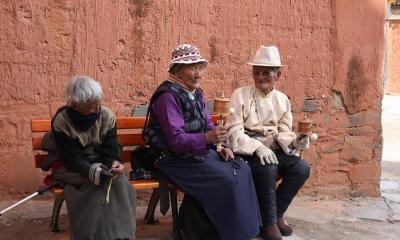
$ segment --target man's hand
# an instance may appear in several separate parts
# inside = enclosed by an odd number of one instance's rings
[[[227,148],[223,148],[219,153],[222,158],[226,161],[231,160],[234,158],[234,155],[231,149]]]
[[[207,144],[213,143],[216,144],[225,141],[227,133],[225,126],[216,126],[216,127],[206,133],[206,140]]]
[[[266,147],[262,147],[262,148],[257,149],[255,153],[258,158],[260,159],[260,163],[263,165],[268,164],[278,164],[278,161],[274,152],[270,149]]]
[[[293,147],[298,149],[301,150],[305,150],[309,148],[309,137],[307,135],[301,134],[300,135],[296,137],[296,138],[293,142]]]
[[[118,161],[113,161],[111,168],[111,171],[116,175],[120,175],[124,173],[124,165]]]

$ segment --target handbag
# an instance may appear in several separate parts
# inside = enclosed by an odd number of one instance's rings
[[[141,145],[132,151],[131,158],[131,166],[132,170],[130,174],[130,180],[140,180],[157,179],[157,174],[158,168],[156,162],[157,158],[160,156],[160,152],[156,149],[150,147],[146,145]]]

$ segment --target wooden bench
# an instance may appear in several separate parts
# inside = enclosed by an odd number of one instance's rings
[[[131,159],[131,154],[133,147],[145,144],[142,138],[142,131],[145,121],[145,117],[118,117],[116,120],[116,124],[118,131],[118,141],[123,147],[123,153],[122,158],[124,162],[129,163]],[[46,152],[41,151],[41,144],[44,133],[45,133],[51,129],[51,122],[50,118],[45,120],[31,120],[32,142],[35,167],[40,168],[42,162],[47,154]],[[154,223],[154,212],[159,200],[159,182],[156,180],[136,180],[130,182],[133,188],[138,189],[153,189],[153,193],[149,201],[149,203],[145,217],[145,220],[150,224]],[[55,196],[55,200],[53,210],[50,226],[52,232],[59,232],[58,219],[61,208],[64,198],[63,189],[59,188],[53,188],[53,192]],[[170,192],[172,216],[173,218],[173,234],[176,234],[177,228],[177,219],[178,215],[177,200],[177,192],[176,188],[172,186],[169,190]],[[218,116],[214,115],[212,117],[213,122],[216,123]]]

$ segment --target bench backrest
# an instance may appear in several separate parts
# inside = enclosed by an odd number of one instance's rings
[[[138,146],[144,144],[142,137],[142,132],[145,121],[145,117],[118,117],[116,120],[116,124],[118,131],[118,141],[124,148],[122,157],[124,162],[130,162],[131,157],[132,147]],[[43,136],[47,131],[51,130],[51,122],[50,118],[45,120],[31,120],[32,143],[34,154],[35,167],[40,169],[41,163],[47,154],[46,152],[41,151],[41,144]],[[212,115],[212,119],[215,124],[217,122],[218,116],[216,115]]]

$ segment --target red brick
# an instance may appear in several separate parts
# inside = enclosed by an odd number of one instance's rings
[[[354,163],[357,162],[364,162],[373,160],[373,147],[372,138],[363,137],[357,136],[346,136],[344,144],[341,153],[340,158]]]
[[[378,182],[381,172],[380,166],[379,164],[375,162],[370,162],[372,163],[360,164],[350,167],[349,176],[350,181],[354,183],[373,182]]]

